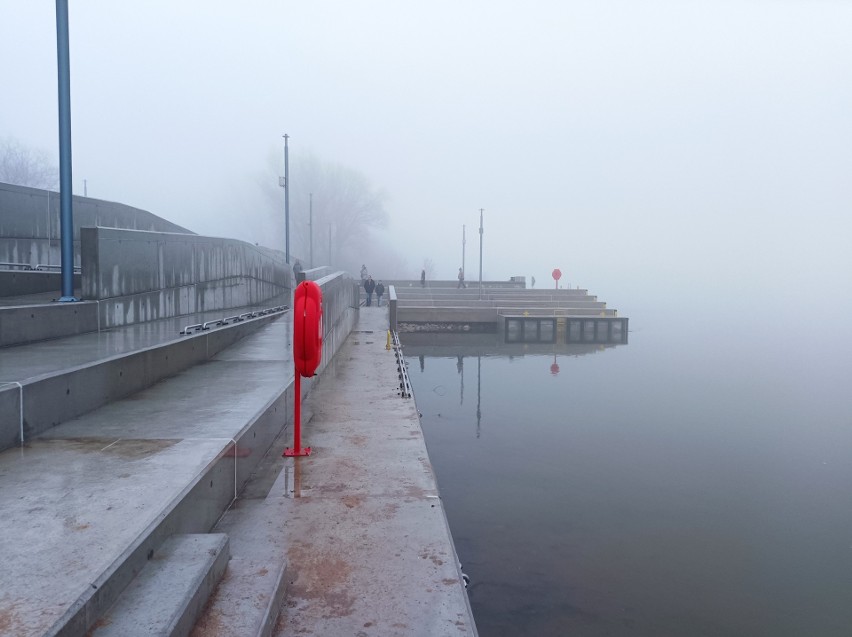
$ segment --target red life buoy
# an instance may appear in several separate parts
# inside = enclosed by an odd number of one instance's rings
[[[294,296],[294,308],[293,353],[295,368],[300,375],[306,377],[314,376],[322,355],[322,292],[319,286],[313,281],[304,281],[297,286]]]

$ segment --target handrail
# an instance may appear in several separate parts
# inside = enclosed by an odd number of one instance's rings
[[[47,269],[50,270],[61,270],[62,266],[61,265],[43,264],[37,264],[34,269],[37,270],[43,270]],[[73,270],[76,274],[81,271],[81,266],[73,266]]]
[[[241,322],[245,320],[271,314],[282,312],[288,309],[286,305],[277,306],[257,311],[248,312],[233,316],[210,320],[202,323],[187,325],[178,333],[182,335],[188,335],[195,331],[208,331],[211,325],[220,326],[227,325],[232,322]]]
[[[402,352],[402,348],[397,331],[391,331],[393,343],[393,347],[397,363],[400,394],[402,398],[412,398],[413,392],[407,370],[407,365]]]
[[[4,262],[0,262],[0,267],[9,268],[18,267],[22,268],[26,270],[33,270],[29,263],[24,263]]]

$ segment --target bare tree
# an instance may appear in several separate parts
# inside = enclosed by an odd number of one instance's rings
[[[359,267],[372,231],[385,225],[388,217],[384,204],[386,197],[382,191],[374,187],[361,172],[341,164],[325,162],[310,154],[290,152],[290,214],[291,252],[303,258],[309,258],[311,230],[308,223],[313,222],[313,244],[317,262],[328,260],[329,235],[331,235],[332,266]],[[270,210],[274,224],[283,236],[283,194],[280,188],[274,188],[283,172],[277,153],[269,166],[276,166],[274,173],[270,170],[264,180]]]
[[[0,139],[0,182],[45,189],[56,189],[58,185],[58,169],[46,152],[28,147],[11,137]]]
[[[384,207],[385,195],[373,186],[363,174],[344,165],[324,162],[311,155],[297,155],[290,171],[292,185],[291,196],[291,214],[293,203],[302,211],[307,211],[312,203],[314,228],[326,228],[331,224],[334,238],[333,253],[343,262],[358,258],[357,253],[363,250],[364,243],[368,241],[371,229],[383,227],[387,221],[387,213]],[[306,245],[308,217],[300,213],[297,224],[302,245]]]

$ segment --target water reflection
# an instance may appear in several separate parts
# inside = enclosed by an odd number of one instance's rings
[[[852,620],[848,583],[852,565],[852,429],[849,425],[850,404],[839,378],[848,378],[848,364],[825,350],[786,347],[783,358],[775,342],[748,339],[734,343],[728,331],[721,340],[661,329],[626,346],[596,343],[560,345],[500,342],[500,335],[402,335],[406,355],[423,359],[411,377],[427,443],[459,556],[471,580],[470,597],[481,637],[529,635],[621,636],[848,635]],[[463,383],[475,372],[476,400],[463,400]],[[458,391],[433,391],[458,384]]]
[[[533,613],[542,621],[560,623],[559,615],[552,616],[552,597],[561,595],[569,584],[563,580],[561,548],[554,549],[542,562],[542,542],[558,547],[562,524],[552,522],[554,498],[560,498],[560,460],[546,461],[543,466],[557,469],[552,473],[529,477],[531,458],[540,455],[563,454],[564,441],[551,435],[553,417],[546,412],[552,406],[530,382],[541,383],[542,378],[555,378],[560,372],[558,357],[578,357],[602,352],[615,346],[571,344],[504,343],[494,335],[482,334],[448,338],[444,335],[405,334],[402,345],[411,362],[416,355],[420,371],[411,375],[429,450],[447,508],[449,521],[461,560],[472,579],[469,592],[481,634],[523,635],[527,625],[526,613]],[[465,406],[465,374],[470,371],[470,359],[475,359],[475,405]],[[535,635],[562,634],[561,629],[550,633],[543,623],[536,623]],[[457,377],[458,397],[447,391],[449,376]],[[548,387],[548,393],[564,401],[565,392]]]

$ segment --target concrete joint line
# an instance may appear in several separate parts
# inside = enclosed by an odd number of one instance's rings
[[[102,452],[118,443],[119,441],[120,443],[121,439],[117,439],[112,443],[111,443],[100,450]]]

